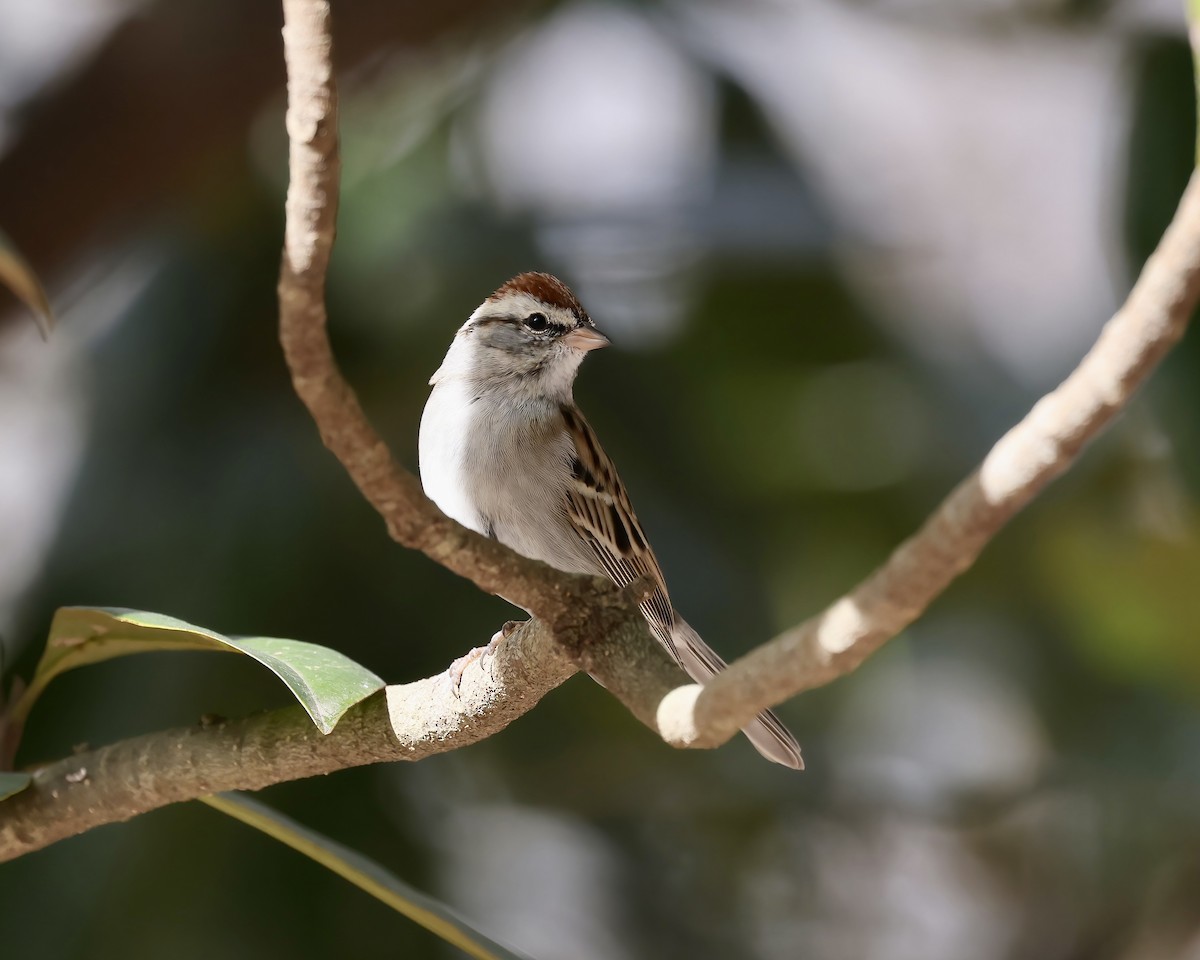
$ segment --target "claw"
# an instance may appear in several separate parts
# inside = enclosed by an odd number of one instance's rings
[[[524,624],[518,621],[507,621],[492,637],[486,646],[471,649],[467,654],[453,661],[447,672],[451,681],[453,694],[457,699],[461,699],[461,685],[463,673],[470,665],[484,656],[493,654],[500,643]]]
[[[481,657],[486,652],[486,648],[472,648],[467,654],[454,660],[447,671],[451,681],[452,691],[456,699],[461,699],[461,686],[462,676],[466,668]]]
[[[488,645],[489,652],[492,652],[499,641],[508,637],[525,623],[521,621],[507,621],[496,634],[494,634]]]

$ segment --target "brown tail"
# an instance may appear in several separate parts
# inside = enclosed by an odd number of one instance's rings
[[[773,712],[766,710],[742,730],[762,756],[771,761],[798,770],[805,769],[799,744]],[[726,664],[685,621],[677,617],[671,632],[675,648],[687,673],[699,683],[703,683],[725,668]]]

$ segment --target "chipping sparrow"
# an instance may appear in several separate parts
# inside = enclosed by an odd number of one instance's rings
[[[547,274],[526,273],[513,278],[488,297],[459,330],[443,362],[430,381],[433,388],[422,417],[419,442],[420,473],[425,492],[450,518],[523,554],[568,572],[605,575],[621,586],[647,575],[657,587],[640,607],[654,635],[692,679],[703,683],[726,665],[673,609],[661,570],[616,471],[572,397],[573,381],[586,352],[608,345],[572,292],[559,280]],[[764,712],[743,731],[766,759],[797,769],[804,768],[797,742],[772,713]]]

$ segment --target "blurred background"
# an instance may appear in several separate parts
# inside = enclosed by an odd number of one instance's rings
[[[411,469],[427,383],[458,325],[489,292],[518,270],[549,269],[572,284],[616,346],[587,360],[577,396],[622,471],[684,615],[730,657],[817,611],[875,567],[1032,403],[1071,369],[1125,293],[1168,219],[1192,165],[1195,131],[1191,64],[1179,0],[669,0],[532,3],[341,0],[333,11],[343,104],[344,193],[329,293],[334,344],[371,417]],[[669,751],[591,681],[577,676],[504,734],[452,755],[274,787],[263,799],[381,862],[535,958],[1134,959],[1200,957],[1200,340],[1194,331],[1128,411],[1072,472],[1015,521],[921,621],[851,676],[781,707],[809,760],[802,776],[762,762],[742,739],[714,753]],[[286,156],[278,5],[227,0],[0,0],[0,224],[47,283],[61,323],[48,344],[8,298],[0,306],[0,628],[5,680],[32,672],[54,608],[76,603],[153,609],[228,633],[289,636],[334,646],[395,683],[437,673],[513,615],[511,608],[393,543],[329,454],[291,391],[274,334]],[[0,867],[0,928],[10,955],[61,958],[452,956],[454,951],[313,863],[209,809],[187,804],[93,832]],[[159,653],[90,667],[57,680],[32,714],[20,764],[217,714],[235,716],[287,702],[285,690],[249,660]]]

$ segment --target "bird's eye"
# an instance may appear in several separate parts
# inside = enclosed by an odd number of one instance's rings
[[[546,316],[541,313],[534,313],[525,318],[524,325],[533,332],[543,332],[547,329],[549,322]]]

